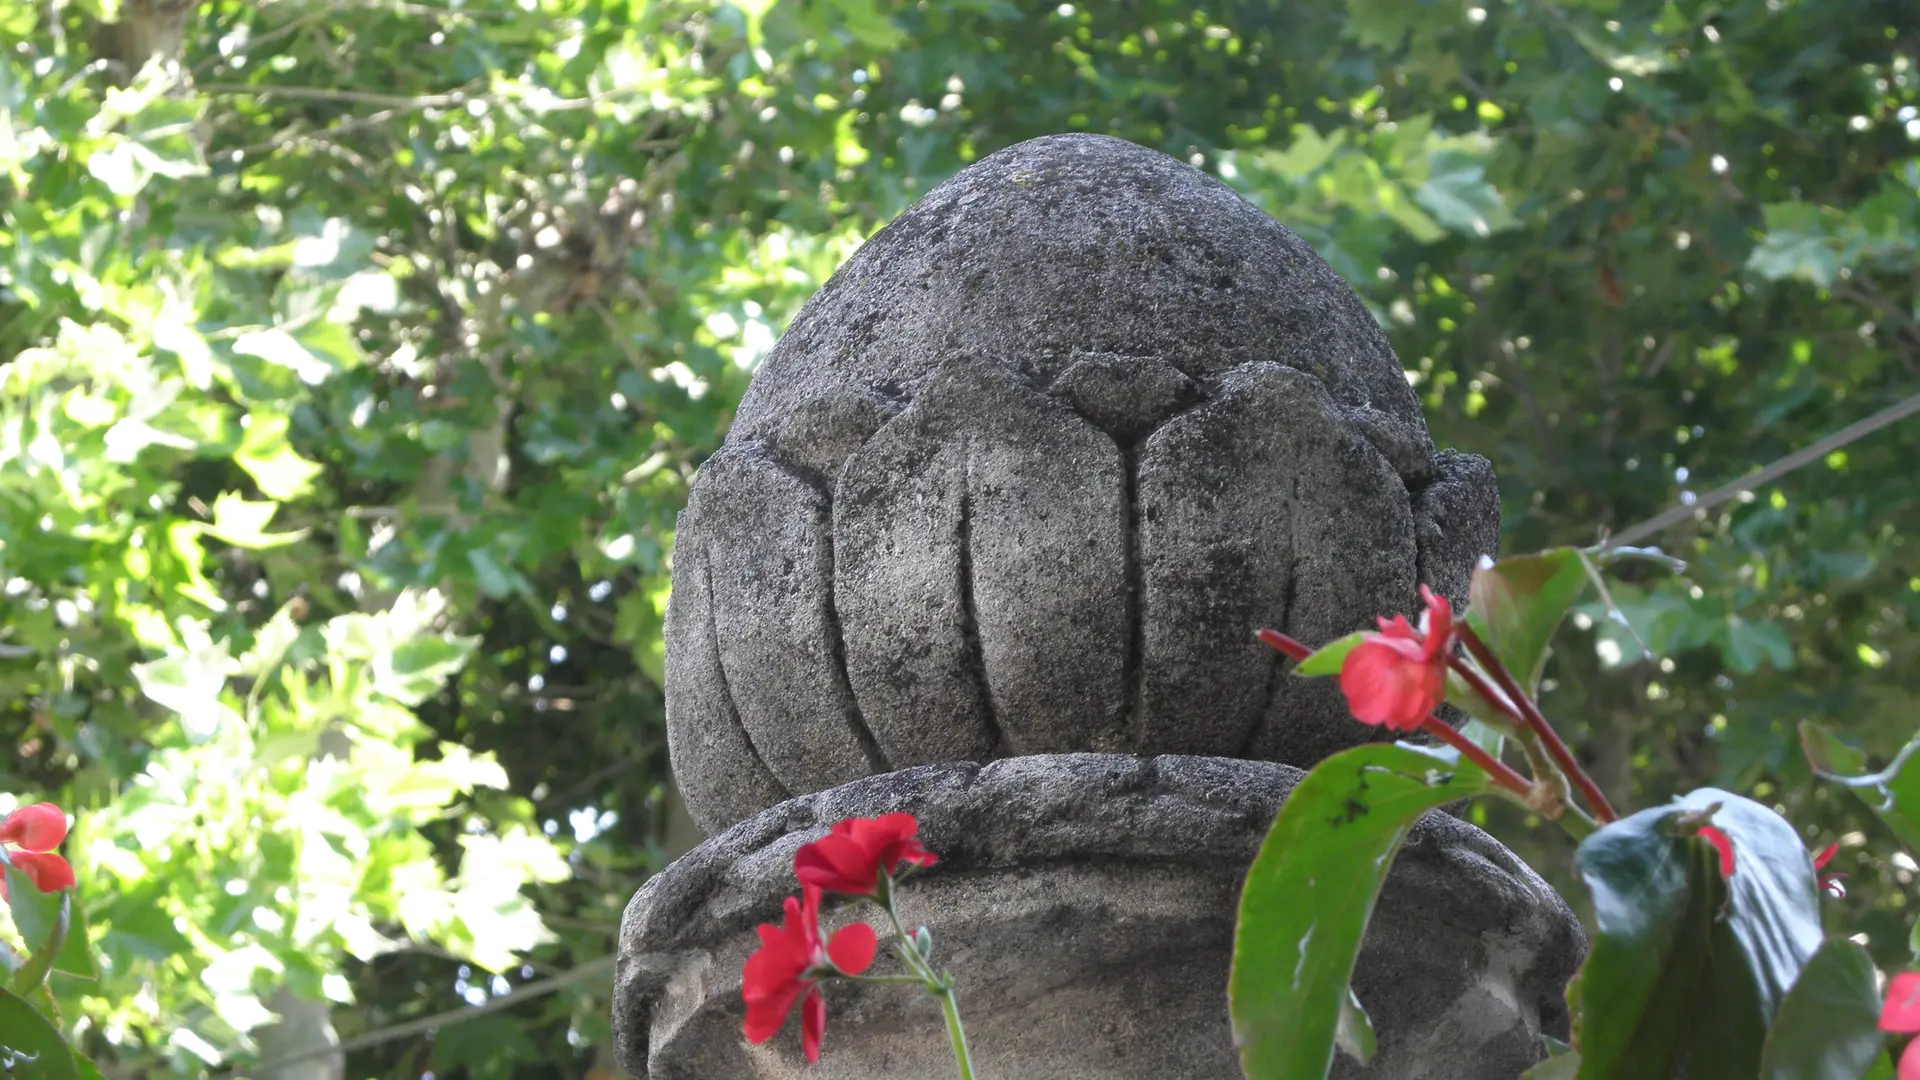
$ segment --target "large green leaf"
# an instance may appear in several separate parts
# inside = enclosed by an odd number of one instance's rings
[[[63,890],[52,894],[46,894],[53,902],[52,918],[47,925],[36,927],[39,935],[26,938],[30,949],[26,962],[13,972],[8,984],[19,994],[31,994],[43,986],[54,967],[56,959],[64,952],[70,924],[71,892]],[[6,870],[10,878],[9,893],[18,885],[33,889],[30,883],[10,867]]]
[[[1824,778],[1848,787],[1886,824],[1909,851],[1920,852],[1920,768],[1909,767],[1920,750],[1920,738],[1910,743],[1880,772],[1869,772],[1866,755],[1821,724],[1804,720],[1799,727],[1803,752],[1812,768]]]
[[[1229,990],[1233,1029],[1246,1075],[1253,1080],[1302,1080],[1323,1077],[1330,1065],[1360,943],[1394,853],[1422,812],[1487,790],[1488,776],[1473,766],[1406,744],[1375,744],[1349,750],[1325,760],[1300,781],[1280,811],[1250,871],[1241,899]]]
[[[1762,805],[1724,791],[1701,789],[1673,803],[1614,822],[1583,841],[1576,857],[1579,872],[1593,894],[1596,937],[1580,980],[1582,1080],[1634,1080],[1681,1075],[1697,1080],[1721,1077],[1751,1080],[1757,1073],[1769,1023],[1822,939],[1814,870],[1792,825]],[[1716,803],[1710,822],[1732,840],[1736,858],[1734,874],[1723,880],[1712,846],[1689,834]]]
[[[1484,636],[1490,647],[1529,694],[1536,689],[1552,636],[1589,581],[1579,549],[1558,548],[1536,554],[1510,557],[1476,570],[1471,583],[1469,623]]]
[[[1765,1041],[1759,1080],[1859,1080],[1884,1050],[1887,1036],[1877,1027],[1881,1004],[1873,961],[1864,948],[1850,941],[1837,938],[1826,941],[1812,957],[1785,998]]]
[[[79,1080],[74,1056],[55,1026],[22,998],[5,989],[0,989],[0,1046],[11,1052],[15,1059],[9,1074],[18,1080]]]
[[[44,893],[23,873],[9,863],[4,869],[7,887],[7,902],[15,927],[30,951],[28,962],[14,975],[13,984],[23,992],[29,992],[41,983],[64,949],[71,922],[71,890]]]

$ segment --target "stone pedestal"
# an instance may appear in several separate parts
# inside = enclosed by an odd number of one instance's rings
[[[749,1048],[741,1038],[740,968],[757,943],[754,924],[778,919],[781,900],[794,892],[791,855],[837,820],[901,810],[914,813],[941,861],[903,889],[902,917],[933,929],[938,961],[954,972],[981,1076],[1003,1080],[1153,1080],[1238,1077],[1224,993],[1240,883],[1274,814],[1300,773],[1288,766],[1218,758],[1077,754],[908,769],[788,801],[707,842],[651,881],[629,906],[620,947],[620,1053],[630,1069],[658,1080],[807,1077],[816,1080],[950,1080],[954,1070],[937,1006],[909,988],[829,984],[826,1052],[817,1066],[804,1063],[796,1036]],[[1380,1056],[1364,1074],[1343,1060],[1333,1075],[1393,1080],[1514,1077],[1538,1058],[1543,1029],[1565,1036],[1564,986],[1582,954],[1578,925],[1552,890],[1489,836],[1453,818],[1433,813],[1415,829],[1385,887],[1354,983],[1380,1030]],[[870,904],[827,909],[826,925],[879,915]]]
[[[1485,459],[1434,448],[1399,361],[1362,303],[1305,243],[1221,184],[1171,158],[1107,137],[1066,134],[992,154],[941,185],[866,244],[802,310],[750,384],[725,445],[699,469],[677,531],[666,637],[668,735],[678,789],[710,840],[644,886],[623,921],[615,1021],[623,1066],[653,1080],[797,1076],[798,1036],[750,1049],[740,1036],[739,976],[759,922],[778,919],[796,847],[844,817],[910,810],[941,863],[905,892],[906,915],[933,927],[939,959],[956,973],[984,1078],[1196,1080],[1237,1075],[1224,994],[1238,886],[1298,768],[1381,734],[1352,721],[1333,681],[1296,679],[1253,632],[1268,625],[1315,645],[1417,606],[1422,584],[1463,605],[1472,566],[1498,545],[1499,495]],[[1561,991],[1584,951],[1577,925],[1561,901],[1497,842],[1455,820],[1430,814],[1399,858],[1362,956],[1355,985],[1381,1036],[1373,1078],[1510,1080],[1542,1054],[1539,1033],[1564,1023]],[[951,1067],[931,1005],[908,994],[832,986],[826,1056],[808,1077],[945,1078]]]

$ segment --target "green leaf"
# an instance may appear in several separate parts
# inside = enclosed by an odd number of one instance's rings
[[[1761,1061],[1760,1080],[1858,1080],[1883,1052],[1887,1037],[1878,1027],[1881,1004],[1873,961],[1865,949],[1843,938],[1827,940],[1808,962],[1783,1001],[1767,1037]]]
[[[1523,1075],[1522,1080],[1575,1080],[1579,1074],[1580,1060],[1579,1052],[1566,1052],[1552,1056],[1530,1069]]]
[[[53,961],[53,970],[73,977],[90,980],[97,979],[99,974],[92,948],[91,931],[85,908],[74,891],[68,889],[69,903],[69,924],[61,947]]]
[[[285,438],[291,420],[285,415],[256,410],[250,414],[250,420],[240,445],[233,455],[233,460],[248,472],[260,489],[270,500],[287,501],[303,497],[311,489],[311,482],[322,470],[321,466],[297,455]]]
[[[1920,737],[1909,743],[1884,770],[1870,774],[1866,755],[1817,722],[1803,720],[1799,727],[1802,750],[1811,767],[1823,779],[1848,787],[1887,825],[1910,852],[1920,852],[1920,767],[1908,768],[1920,749]]]
[[[482,592],[490,598],[501,599],[514,593],[523,580],[517,572],[502,566],[487,548],[475,548],[467,552],[468,562],[474,572],[476,581]]]
[[[28,960],[14,976],[11,983],[20,993],[28,993],[42,984],[63,949],[70,926],[71,890],[44,893],[22,872],[9,863],[4,869],[7,887],[7,902],[17,931],[30,950]]]
[[[1629,1080],[1685,1074],[1691,1080],[1755,1077],[1768,1026],[1804,965],[1822,943],[1814,870],[1792,825],[1758,803],[1715,789],[1701,789],[1677,801],[1612,823],[1586,839],[1577,851],[1577,869],[1593,894],[1596,935],[1580,980],[1582,1080]],[[1715,806],[1710,821],[1732,840],[1736,861],[1733,877],[1721,878],[1717,855],[1707,842],[1692,835],[1704,813]]]
[[[1472,577],[1468,620],[1527,692],[1536,691],[1554,633],[1589,582],[1579,549],[1558,548],[1536,554],[1504,558],[1491,567],[1480,567]]]
[[[1318,649],[1298,664],[1292,673],[1296,675],[1315,676],[1338,675],[1347,655],[1364,640],[1365,632],[1357,631],[1344,637],[1337,639]]]
[[[1473,157],[1457,151],[1442,150],[1432,156],[1427,182],[1414,193],[1415,200],[1447,228],[1465,235],[1483,237],[1514,226],[1516,222],[1497,190],[1485,180],[1485,165]]]
[[[1752,674],[1764,662],[1781,671],[1791,670],[1794,665],[1794,656],[1791,644],[1780,624],[1771,620],[1751,621],[1733,615],[1726,621],[1725,661],[1742,674]]]
[[[18,994],[29,995],[42,987],[55,964],[56,958],[64,951],[70,922],[71,894],[67,889],[51,894],[38,894],[51,900],[51,918],[46,926],[37,928],[39,933],[30,935],[21,924],[19,914],[15,916],[16,926],[30,946],[29,958],[12,975],[8,985]],[[5,872],[8,878],[9,904],[11,908],[14,891],[19,888],[39,893],[28,878],[8,866]]]
[[[253,550],[280,547],[299,541],[307,535],[307,530],[303,529],[287,532],[269,533],[264,530],[279,508],[278,502],[252,502],[233,492],[227,492],[217,496],[212,507],[213,523],[206,528],[207,533],[233,546]]]
[[[9,1073],[18,1080],[78,1080],[80,1075],[72,1052],[55,1026],[21,997],[0,988],[0,1045],[16,1056]]]
[[[1342,1002],[1335,1033],[1336,1046],[1343,1052],[1363,1066],[1369,1064],[1377,1051],[1377,1037],[1370,1018],[1350,987]]]
[[[1393,855],[1418,817],[1427,810],[1486,791],[1489,778],[1480,770],[1404,744],[1371,744],[1328,757],[1301,780],[1283,806],[1250,871],[1241,899],[1229,990],[1233,1030],[1249,1080],[1291,1080],[1323,1077],[1330,1065],[1360,943]]]
[[[1746,268],[1763,277],[1774,280],[1798,279],[1822,288],[1831,287],[1841,268],[1840,254],[1831,238],[1829,224],[1835,212],[1802,202],[1790,202],[1763,206],[1763,215],[1767,231],[1749,256]]]
[[[477,644],[477,639],[431,636],[401,642],[389,652],[375,656],[373,665],[375,689],[407,705],[416,705],[438,692],[448,677],[460,668]]]
[[[316,355],[292,335],[279,328],[270,328],[265,330],[248,332],[235,340],[232,347],[235,353],[246,356],[253,356],[293,371],[308,386],[318,385],[332,375],[336,369],[329,359]]]

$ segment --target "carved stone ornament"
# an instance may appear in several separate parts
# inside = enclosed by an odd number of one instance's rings
[[[933,191],[866,244],[803,309],[753,380],[725,446],[701,468],[679,526],[667,632],[668,714],[675,776],[695,820],[712,833],[786,798],[908,765],[1078,751],[1204,754],[1308,764],[1369,737],[1329,683],[1281,678],[1281,658],[1252,637],[1265,624],[1315,645],[1415,605],[1421,582],[1461,603],[1473,563],[1498,544],[1498,494],[1484,458],[1433,450],[1415,395],[1373,317],[1316,253],[1277,222],[1196,168],[1114,138],[1069,134],[1026,142],[982,160]]]
[[[1175,159],[1102,135],[1062,135],[1021,143],[967,167],[877,234],[808,302],[752,381],[726,443],[699,471],[677,533],[666,635],[668,728],[677,785],[709,840],[644,885],[622,920],[614,1021],[622,1066],[650,1080],[769,1078],[943,1080],[954,1072],[935,1005],[900,988],[829,984],[825,1056],[805,1066],[794,1031],[754,1047],[742,1039],[741,966],[795,885],[792,854],[839,819],[911,811],[940,862],[902,887],[903,916],[933,929],[937,960],[954,972],[982,1080],[1207,1080],[1239,1076],[1224,992],[1241,879],[1300,769],[1379,733],[1352,720],[1333,680],[1296,679],[1252,631],[1269,625],[1315,645],[1416,606],[1421,583],[1462,604],[1473,565],[1498,545],[1500,500],[1483,458],[1434,449],[1400,364],[1365,306],[1303,241],[1221,184]],[[1353,985],[1380,1035],[1373,1066],[1337,1059],[1333,1076],[1387,1080],[1512,1080],[1543,1055],[1542,1033],[1566,1035],[1565,985],[1586,949],[1578,924],[1560,897],[1495,839],[1438,812],[1421,819],[1394,865],[1367,936]],[[873,913],[828,905],[828,926]]]

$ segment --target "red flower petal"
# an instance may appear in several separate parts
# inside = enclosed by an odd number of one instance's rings
[[[1880,1030],[1903,1034],[1920,1033],[1920,972],[1909,971],[1896,974],[1889,981],[1879,1022]],[[1902,1062],[1902,1080],[1906,1078],[1907,1063],[1904,1056]]]
[[[1348,653],[1342,666],[1339,682],[1354,716],[1362,722],[1404,732],[1418,729],[1432,710],[1441,703],[1444,691],[1444,669],[1427,661],[1417,642],[1393,638],[1370,637]]]
[[[1376,619],[1376,624],[1382,636],[1389,639],[1419,641],[1419,635],[1403,614],[1397,614],[1390,619],[1382,617]]]
[[[57,848],[66,835],[68,827],[65,815],[54,804],[43,802],[14,810],[0,821],[0,844],[10,844],[32,852],[48,852]]]
[[[1813,856],[1813,864],[1816,870],[1823,868],[1832,859],[1839,849],[1839,842],[1830,844]]]
[[[1901,1057],[1898,1067],[1897,1080],[1920,1080],[1920,1039],[1916,1039],[1908,1044]]]
[[[852,818],[835,824],[828,836],[804,845],[795,853],[794,870],[801,883],[838,893],[869,896],[877,894],[882,873],[896,873],[903,863],[919,866],[932,865],[937,859],[914,839],[919,825],[910,813],[893,813],[877,818]]]
[[[877,934],[871,926],[865,923],[855,923],[844,927],[835,933],[827,946],[827,953],[836,968],[845,974],[856,975],[863,973],[871,964],[877,951]]]
[[[1720,870],[1723,877],[1730,877],[1735,871],[1735,856],[1732,841],[1720,829],[1707,824],[1699,829],[1698,835],[1711,843],[1718,853]]]
[[[802,1029],[803,1051],[808,1062],[816,1064],[819,1060],[826,1019],[824,999],[816,987],[811,989],[802,1002]]]
[[[856,895],[872,895],[877,891],[880,868],[875,853],[850,836],[838,832],[805,845],[796,852],[794,866],[796,875],[801,882],[814,885],[826,891]]]
[[[763,945],[748,958],[743,968],[741,994],[747,1011],[743,1029],[749,1042],[760,1043],[770,1038],[783,1024],[795,1001],[813,985],[804,976],[823,956],[818,925],[819,889],[804,885],[802,898],[787,897],[783,905],[784,921],[779,928],[765,923],[756,928]]]
[[[24,852],[12,852],[10,856],[13,866],[24,874],[42,893],[50,893],[72,888],[76,882],[74,871],[69,863],[59,854]]]
[[[746,1016],[743,1028],[746,1039],[753,1044],[763,1043],[772,1037],[783,1025],[794,1003],[808,986],[796,980],[779,988],[779,992],[769,996],[745,999]]]
[[[1445,664],[1444,657],[1452,645],[1453,629],[1453,618],[1450,603],[1444,596],[1437,595],[1424,583],[1420,588],[1420,594],[1427,607],[1422,619],[1421,630],[1425,637],[1424,655],[1430,660],[1438,658],[1440,663]]]

